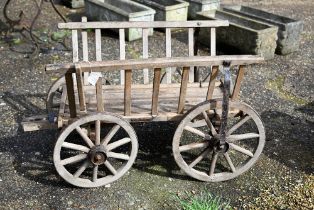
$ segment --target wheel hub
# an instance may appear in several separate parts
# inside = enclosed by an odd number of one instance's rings
[[[93,147],[88,154],[90,161],[95,165],[100,165],[104,163],[105,161],[106,163],[107,157],[104,146],[103,145],[99,145],[94,147]]]
[[[216,135],[211,138],[211,139],[213,150],[218,153],[226,153],[229,149],[229,144],[226,142],[221,142],[221,138],[220,135]]]

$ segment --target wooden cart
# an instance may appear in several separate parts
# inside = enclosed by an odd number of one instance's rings
[[[54,149],[53,158],[56,169],[60,176],[69,183],[81,187],[96,187],[106,185],[120,178],[130,169],[136,158],[138,150],[137,136],[130,122],[157,121],[178,121],[178,126],[173,137],[173,155],[179,167],[190,176],[203,181],[222,181],[234,178],[246,171],[255,163],[262,151],[265,141],[265,134],[264,127],[260,118],[256,111],[246,104],[238,101],[238,96],[242,79],[244,75],[244,66],[262,61],[261,57],[244,55],[232,56],[216,56],[215,32],[216,27],[228,26],[228,21],[198,21],[176,22],[160,22],[104,22],[60,23],[59,28],[72,30],[73,63],[51,64],[46,66],[47,73],[63,72],[64,76],[54,83],[49,91],[47,99],[48,116],[42,117],[31,117],[24,120],[23,124],[24,130],[28,131],[49,128],[62,128]],[[109,29],[119,30],[120,52],[120,59],[107,61],[102,61],[101,51],[101,29]],[[137,59],[125,60],[125,34],[129,28],[137,28],[142,31],[143,39],[143,58]],[[166,58],[148,58],[148,28],[164,28],[166,36]],[[171,57],[171,28],[187,28],[188,38],[189,57]],[[197,31],[210,27],[211,56],[194,56]],[[194,82],[194,67],[209,66],[210,78],[208,82]],[[121,73],[119,85],[105,85],[104,78],[95,72],[114,72]],[[95,30],[95,43],[96,61],[89,61],[89,54],[87,38],[87,30]],[[132,72],[139,69],[143,71],[144,84],[132,84]],[[172,72],[170,68],[182,68],[182,77],[180,83],[171,83]],[[230,89],[230,71],[234,71],[238,74],[233,85]],[[95,86],[89,84],[87,80],[96,77],[96,82]],[[161,83],[162,71],[166,70],[165,83]],[[223,77],[220,81],[216,80],[219,70],[223,73]],[[83,61],[79,61],[79,49],[82,49]],[[149,84],[149,72],[153,72],[152,84]],[[81,31],[82,42],[78,41],[78,31]],[[83,47],[78,48],[81,42]]]

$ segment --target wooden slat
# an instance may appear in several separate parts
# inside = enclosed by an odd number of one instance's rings
[[[100,61],[102,60],[101,47],[101,29],[95,29],[95,38],[96,54],[96,61]]]
[[[231,65],[245,65],[262,62],[264,60],[262,57],[250,55],[223,55],[221,56],[205,56],[183,57],[161,58],[138,59],[134,59],[121,61],[113,60],[109,61],[85,62],[80,62],[81,67],[83,72],[86,71],[90,71],[90,67],[91,68],[96,71],[110,71],[120,69],[128,69],[159,68],[173,67],[192,66],[199,66],[222,65],[224,61],[231,61]],[[50,71],[62,73],[65,73],[66,71],[73,72],[75,67],[73,63],[66,63],[64,64],[50,64],[46,66],[46,71]]]
[[[119,38],[120,54],[120,60],[125,60],[126,53],[125,52],[125,29],[119,29]],[[120,70],[120,84],[123,85],[124,83],[125,78],[124,77],[124,70]]]
[[[88,31],[84,30],[81,32],[82,36],[82,49],[83,57],[83,61],[87,61],[86,62],[89,60],[88,53],[88,37],[87,32]],[[89,74],[88,72],[84,72],[84,84],[87,85],[88,85],[88,78]],[[82,17],[82,23],[86,23],[87,22],[87,18],[86,17]]]
[[[128,69],[129,70],[125,70],[125,82],[124,87],[125,85],[124,94],[124,115],[127,116],[131,115],[131,93],[132,75],[132,70]]]
[[[156,68],[155,70],[154,68],[154,77],[153,86],[152,103],[152,115],[157,115],[158,113],[158,102],[159,94],[160,84],[161,74],[161,70],[160,68]]]
[[[143,48],[143,57],[144,59],[148,58],[148,39],[149,29],[147,28],[143,28],[142,32]],[[148,84],[149,82],[149,76],[148,69],[146,68],[144,68],[143,71],[144,84]]]
[[[72,73],[66,73],[65,76],[67,90],[69,106],[70,112],[70,116],[71,118],[75,118],[77,113],[76,112],[75,96],[74,93],[74,87]]]
[[[172,54],[171,37],[171,30],[170,28],[166,28],[166,57],[169,57],[170,58]],[[166,68],[166,76],[165,80],[167,84],[170,84],[171,82],[172,73],[172,69],[173,68],[170,67]]]
[[[194,56],[194,28],[189,28],[188,31],[188,52],[190,57]],[[189,78],[189,82],[191,83],[194,82],[194,66],[190,66]]]
[[[245,70],[244,66],[240,65],[239,68],[235,84],[231,98],[231,100],[236,100],[238,97],[240,91],[241,83],[244,77]]]
[[[86,111],[86,106],[85,95],[83,81],[83,77],[81,68],[78,64],[76,67],[76,77],[78,93],[80,109],[80,111]]]
[[[97,28],[104,29],[109,28],[113,29],[128,28],[182,28],[205,27],[212,27],[229,26],[229,22],[225,20],[207,20],[203,21],[145,21],[123,22],[93,22],[83,23],[75,22],[63,23],[59,23],[58,26],[61,29],[82,29]]]
[[[188,67],[183,67],[182,76],[180,91],[179,101],[178,106],[178,114],[182,114],[184,111],[185,101],[186,97],[186,93],[188,81],[189,73],[190,68]]]
[[[195,28],[194,31],[194,56],[197,56],[198,55],[199,43],[199,36],[200,28]],[[200,82],[200,72],[198,66],[195,66],[194,69],[194,82]]]
[[[208,84],[207,98],[205,99],[209,100],[212,99],[213,94],[215,86],[216,78],[218,74],[219,70],[219,66],[213,66],[212,69],[210,77],[209,86]]]
[[[72,50],[73,58],[73,62],[77,62],[79,61],[78,50],[78,31],[76,30],[72,30]]]
[[[96,95],[97,107],[97,111],[99,112],[103,112],[104,110],[103,96],[102,89],[102,77],[100,77],[97,82],[96,85]]]
[[[211,50],[211,56],[216,56],[216,28],[211,28],[211,46],[210,44]]]

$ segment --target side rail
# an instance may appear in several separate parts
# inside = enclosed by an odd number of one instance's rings
[[[82,55],[83,61],[89,61],[88,51],[89,51],[87,30],[95,30],[95,41],[96,61],[102,61],[101,51],[102,53],[101,36],[101,29],[117,29],[119,32],[119,42],[120,60],[126,60],[125,39],[126,29],[135,28],[142,30],[142,45],[143,47],[142,58],[149,58],[149,45],[148,40],[149,30],[152,28],[161,28],[165,29],[166,38],[165,45],[167,58],[171,57],[171,28],[188,28],[188,48],[189,56],[193,56],[197,54],[198,47],[197,44],[197,38],[199,31],[199,29],[204,27],[211,28],[211,32],[209,36],[211,43],[210,56],[216,56],[216,28],[229,25],[228,21],[220,20],[196,21],[157,21],[151,22],[147,21],[137,22],[87,22],[87,18],[83,17],[81,22],[59,23],[58,27],[61,29],[68,29],[72,31],[73,62],[79,62],[79,48],[78,32],[81,31],[82,43]],[[189,78],[189,82],[198,81],[194,76],[194,67],[190,65]],[[171,67],[166,68],[166,74],[165,79],[166,83],[171,83]],[[149,82],[149,72],[147,68],[143,68],[144,85]],[[125,83],[124,70],[121,70],[120,75],[120,82],[122,86]],[[88,73],[86,72],[84,76],[84,84],[87,84],[87,79]]]
[[[183,67],[182,80],[181,78],[180,92],[177,111],[177,114],[183,114],[189,77],[190,66],[217,66],[222,65],[225,61],[230,62],[230,65],[238,65],[240,66],[231,99],[236,99],[239,92],[243,75],[243,66],[263,61],[263,58],[256,56],[248,56],[244,55],[234,56],[198,56],[190,57],[154,58],[117,61],[118,60],[108,61],[87,62],[60,64],[51,64],[46,66],[46,72],[56,72],[65,74],[70,114],[71,119],[77,116],[73,78],[73,73],[76,73],[78,95],[80,111],[86,112],[85,92],[82,77],[83,72],[98,72],[113,71],[123,69],[125,78],[124,89],[124,116],[131,116],[131,101],[132,69],[138,69],[149,68],[154,69],[154,73],[152,97],[151,115],[158,115],[158,102],[161,72],[161,68],[174,67]],[[97,111],[103,111],[104,108],[101,83],[100,85],[96,85],[96,89]],[[206,100],[211,99],[215,84],[215,78],[211,78],[209,82]]]

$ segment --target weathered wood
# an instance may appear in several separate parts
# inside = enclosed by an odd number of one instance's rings
[[[170,28],[166,28],[166,57],[170,58],[172,54],[171,49],[172,49],[171,44],[171,30]],[[166,76],[165,80],[167,84],[171,83],[172,72],[172,68],[171,67],[167,67],[166,70]]]
[[[97,82],[96,85],[96,95],[97,107],[97,111],[99,112],[103,112],[104,110],[103,98],[102,87],[102,77],[100,77]]]
[[[77,62],[79,61],[78,50],[78,31],[76,30],[72,30],[72,48],[73,62]]]
[[[120,60],[125,60],[125,30],[123,29],[119,29],[119,42],[120,56]],[[123,85],[124,83],[124,70],[120,70],[120,84]]]
[[[211,39],[210,43],[211,51],[211,56],[216,56],[216,28],[211,28],[211,37],[210,35]]]
[[[160,68],[156,68],[155,70],[154,68],[154,77],[153,86],[152,103],[152,115],[157,115],[158,113],[158,102],[159,94],[160,84],[161,74],[161,70]]]
[[[74,87],[72,73],[66,73],[65,76],[67,91],[68,96],[68,100],[70,112],[70,116],[71,118],[75,118],[77,114],[76,109],[75,97],[74,92]]]
[[[224,20],[210,20],[208,21],[152,21],[154,22],[149,21],[145,21],[123,22],[91,22],[83,23],[75,22],[63,23],[59,23],[58,26],[61,29],[82,29],[97,28],[104,29],[109,28],[113,29],[130,28],[182,28],[205,27],[212,27],[229,26],[229,22]]]
[[[83,61],[87,61],[86,62],[89,60],[88,53],[88,41],[87,32],[88,31],[84,30],[81,32],[82,36],[82,47],[83,57]],[[89,74],[88,72],[84,72],[84,84],[87,85],[88,85],[88,78]],[[86,23],[87,22],[87,18],[86,17],[82,17],[82,23]]]
[[[125,70],[125,81],[124,98],[124,115],[127,116],[131,115],[131,92],[132,76],[132,70],[128,69],[129,70]]]
[[[190,57],[193,56],[194,56],[194,28],[188,28],[188,52]],[[190,66],[189,79],[189,83],[194,82],[194,67],[192,66]]]
[[[237,100],[239,94],[242,81],[244,77],[245,69],[243,65],[240,65],[239,68],[238,73],[236,79],[235,85],[232,93],[231,100]]]
[[[91,67],[96,71],[110,71],[120,69],[128,69],[159,68],[173,67],[192,66],[207,66],[216,65],[214,66],[222,65],[224,61],[231,61],[231,65],[245,65],[262,62],[264,60],[262,57],[250,55],[223,55],[221,56],[203,56],[183,57],[161,58],[135,59],[126,60],[120,61],[119,60],[103,61],[80,62],[81,67],[83,72],[89,72]],[[75,67],[73,63],[67,63],[63,64],[50,64],[46,66],[46,71],[51,71],[61,73],[70,72],[74,72]]]
[[[143,57],[144,59],[148,58],[148,40],[149,28],[143,28],[142,32],[143,48]],[[143,71],[144,84],[148,84],[149,82],[149,76],[148,69],[146,68],[144,68]]]
[[[205,99],[209,100],[212,99],[214,88],[215,88],[216,78],[218,74],[219,70],[219,66],[213,66],[212,69],[210,77],[209,86],[208,84],[207,98]]]
[[[188,67],[183,67],[182,76],[180,91],[179,101],[178,106],[178,113],[181,114],[184,112],[184,108],[186,96],[187,86],[188,81],[189,73],[190,68]]]
[[[95,44],[96,48],[95,46],[96,54],[96,61],[100,61],[102,60],[101,47],[101,30],[99,29],[95,29]]]
[[[80,111],[84,111],[85,113],[86,109],[85,94],[84,90],[83,79],[82,71],[81,70],[80,65],[76,65],[76,75],[77,87],[78,91],[79,103]]]

